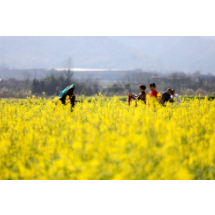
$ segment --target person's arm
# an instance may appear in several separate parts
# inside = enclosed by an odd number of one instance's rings
[[[157,99],[162,99],[162,95],[158,92],[157,93]]]
[[[131,92],[130,97],[134,99],[138,99],[138,96],[140,95],[133,95]]]

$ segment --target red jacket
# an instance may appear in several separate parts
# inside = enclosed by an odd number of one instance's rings
[[[149,94],[150,97],[154,97],[158,98],[158,96],[159,92],[155,90],[154,91],[150,91]],[[160,97],[160,96],[159,95],[159,97]]]

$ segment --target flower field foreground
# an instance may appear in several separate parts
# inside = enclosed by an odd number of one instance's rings
[[[70,112],[70,106],[57,105],[54,110],[54,102],[50,100],[29,98],[25,100],[0,100],[0,179],[215,179],[215,101],[193,99],[184,101],[178,105],[169,104],[165,107],[155,107],[142,105],[128,107],[126,103],[119,101],[117,97],[107,100],[100,96],[90,102],[77,103],[73,112]]]

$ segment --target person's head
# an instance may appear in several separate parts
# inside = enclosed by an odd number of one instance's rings
[[[169,87],[166,92],[170,95],[171,95],[171,89]]]
[[[156,88],[156,84],[155,83],[151,83],[149,86],[151,91],[154,91]]]
[[[140,92],[141,92],[145,91],[146,87],[145,85],[139,85],[138,88],[139,86]]]
[[[173,89],[172,88],[171,93],[174,97],[175,93],[175,90]]]

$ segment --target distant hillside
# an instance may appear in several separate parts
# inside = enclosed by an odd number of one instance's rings
[[[161,62],[163,62],[175,67],[193,70],[200,70],[204,72],[215,72],[215,41],[199,37],[183,37],[183,39],[179,41],[172,46],[157,55],[155,55],[163,61]]]
[[[77,68],[89,68],[120,69],[134,69],[138,68],[145,69],[165,69],[169,68],[156,59],[136,49],[120,43],[117,41],[109,37],[46,37],[0,37],[0,63],[6,64],[10,67],[19,68],[62,68],[66,59],[71,56],[73,60],[73,66]]]
[[[170,37],[151,36],[121,36],[117,37],[117,36],[112,37],[112,38],[120,43],[136,49],[140,51],[148,54],[152,56],[156,56],[160,53],[167,49],[177,42],[183,38],[181,37],[174,37],[168,36]]]
[[[211,36],[212,37],[200,37],[194,36],[190,37],[186,36],[180,37],[172,37],[168,36],[162,37],[158,37],[152,36],[154,37],[112,37],[117,41],[123,44],[127,45],[140,51],[150,55],[153,57],[159,59],[163,63],[171,67],[186,70],[190,70],[192,71],[197,70],[201,70],[204,72],[210,72],[215,73],[215,37]]]
[[[135,36],[135,37],[128,36],[112,37],[76,37],[41,37],[0,37],[0,65],[6,64],[11,68],[45,68],[49,69],[54,68],[60,68],[64,67],[66,59],[71,56],[73,60],[73,66],[77,68],[110,69],[134,69],[169,70],[175,70],[193,71],[200,70],[206,73],[210,72],[215,74],[215,40],[213,36],[207,37],[178,37],[180,36],[174,37],[169,36],[161,37],[152,36],[142,37]]]

